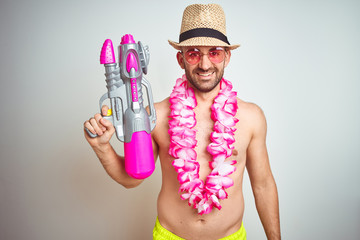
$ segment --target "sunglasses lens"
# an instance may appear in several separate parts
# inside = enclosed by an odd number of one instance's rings
[[[184,56],[186,60],[189,64],[194,65],[200,62],[201,57],[204,55],[208,55],[209,60],[213,63],[219,63],[223,61],[225,57],[225,51],[222,49],[214,48],[216,49],[209,49],[211,50],[207,53],[209,54],[202,54],[199,50],[195,49],[192,49],[185,52]]]
[[[211,62],[215,63],[219,63],[223,61],[225,56],[225,51],[223,50],[210,50],[208,54],[208,56]]]
[[[192,50],[188,50],[190,51],[185,52],[185,58],[188,63],[192,65],[196,64],[200,61],[201,55],[199,51]]]

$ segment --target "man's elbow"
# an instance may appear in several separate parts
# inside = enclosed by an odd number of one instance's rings
[[[253,185],[252,187],[255,194],[261,194],[268,191],[277,191],[277,187],[274,178],[271,176],[265,180],[261,181],[258,183]]]
[[[144,180],[134,179],[134,180],[127,182],[123,183],[119,183],[127,189],[131,189],[136,187],[140,185],[143,181]]]

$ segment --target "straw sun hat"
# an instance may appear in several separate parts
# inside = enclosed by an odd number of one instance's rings
[[[217,4],[193,4],[185,8],[183,15],[179,39],[179,43],[173,42],[175,41],[168,40],[169,44],[175,48],[175,49],[180,50],[182,46],[218,46],[227,47],[231,50],[238,48],[241,45],[231,45],[228,40],[226,34],[226,26],[225,15],[223,10],[221,6]]]

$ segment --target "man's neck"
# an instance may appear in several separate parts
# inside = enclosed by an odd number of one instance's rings
[[[193,88],[194,90],[195,95],[198,105],[200,104],[201,105],[208,104],[212,105],[214,100],[217,96],[220,90],[220,82],[214,89],[208,92],[202,92],[198,90],[195,88]]]

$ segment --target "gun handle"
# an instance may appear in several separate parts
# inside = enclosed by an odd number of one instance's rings
[[[138,179],[144,179],[150,176],[153,172],[155,168],[155,165],[152,144],[151,135],[144,131],[140,131],[142,132],[137,132],[133,133],[132,138],[130,143],[124,143],[125,159],[125,169],[128,174],[132,177]]]
[[[142,83],[146,89],[148,101],[149,103],[150,115],[149,117],[150,121],[151,131],[153,130],[156,124],[156,113],[154,105],[154,103],[151,86],[149,82],[143,77],[142,79]]]
[[[94,134],[87,129],[89,128],[85,128],[86,131],[88,135],[92,138],[94,138],[98,136],[97,134]]]

